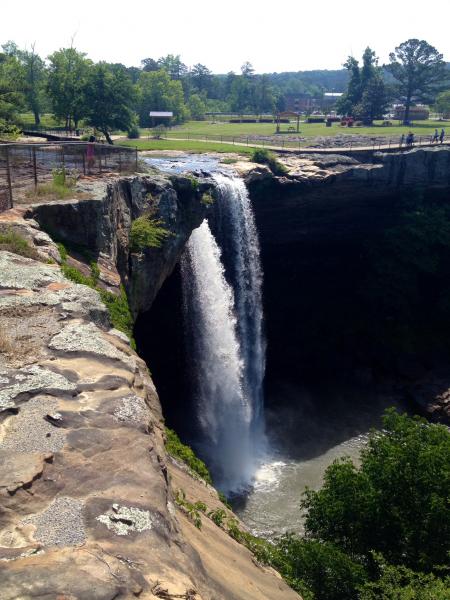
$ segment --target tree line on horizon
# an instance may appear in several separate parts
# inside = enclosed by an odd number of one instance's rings
[[[84,53],[71,46],[54,52],[44,60],[36,51],[33,44],[29,50],[20,49],[12,40],[3,45],[0,54],[0,133],[14,132],[21,123],[21,112],[32,112],[36,126],[40,124],[42,113],[52,113],[57,121],[69,130],[77,129],[82,123],[100,130],[109,142],[111,131],[120,130],[137,133],[139,127],[152,126],[149,110],[173,111],[175,124],[191,119],[202,119],[207,112],[222,112],[268,114],[284,110],[286,96],[305,94],[315,98],[330,90],[345,92],[336,107],[341,114],[357,116],[368,122],[380,117],[392,101],[405,102],[407,119],[410,106],[419,101],[434,102],[439,92],[450,85],[448,81],[449,70],[440,53],[426,42],[412,39],[398,46],[391,55],[389,64],[380,66],[374,51],[368,47],[364,53],[361,67],[355,57],[348,57],[343,70],[256,74],[250,62],[243,63],[240,73],[214,74],[204,65],[199,63],[188,69],[179,56],[170,54],[158,59],[144,58],[140,67],[127,67],[121,63],[94,62]]]

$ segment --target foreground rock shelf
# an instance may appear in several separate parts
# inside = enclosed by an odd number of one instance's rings
[[[112,328],[108,313],[97,291],[68,281],[60,272],[58,248],[33,219],[24,219],[23,211],[10,211],[0,216],[0,228],[6,226],[20,232],[36,248],[41,260],[30,259],[5,251],[0,252],[0,563],[1,600],[55,599],[102,600],[141,598],[183,598],[187,600],[238,599],[270,600],[298,598],[273,570],[257,565],[251,553],[205,517],[200,531],[176,505],[173,498],[181,488],[190,502],[202,501],[212,510],[223,507],[214,488],[190,475],[187,468],[169,458],[164,447],[164,425],[159,400],[146,366],[131,348],[127,336]],[[113,282],[119,273],[104,256],[103,278]],[[177,252],[168,253],[175,263],[183,246],[180,242]],[[178,195],[170,193],[176,209]],[[187,225],[182,234],[187,238],[190,232]],[[160,262],[169,272],[171,263]],[[97,208],[108,206],[97,199]],[[165,278],[159,272],[153,281]],[[74,202],[67,210],[77,210]]]

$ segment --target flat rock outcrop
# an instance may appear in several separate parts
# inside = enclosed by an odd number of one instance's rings
[[[0,250],[0,575],[2,600],[91,600],[181,598],[187,600],[288,600],[298,598],[273,570],[257,565],[250,552],[204,516],[202,530],[196,529],[187,515],[179,510],[173,498],[181,488],[190,502],[203,501],[209,509],[224,508],[215,490],[169,458],[164,447],[164,426],[160,404],[146,365],[131,348],[128,337],[112,328],[107,310],[94,289],[67,281],[60,271],[58,249],[48,236],[39,237],[37,225],[16,212],[0,214],[0,227],[5,224],[19,230],[39,250],[41,261]],[[86,215],[97,214],[107,220],[113,217],[99,201],[81,208],[72,203],[50,209],[56,226],[55,215],[74,214],[71,237],[100,235]],[[111,239],[106,236],[99,243],[102,252],[120,255],[119,243],[113,242],[113,229],[131,214],[116,215],[117,221],[111,221]],[[74,232],[85,209],[86,231]],[[187,223],[178,243],[188,235]],[[44,208],[34,209],[43,218]]]

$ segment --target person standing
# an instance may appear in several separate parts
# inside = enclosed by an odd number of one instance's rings
[[[92,174],[92,169],[94,165],[95,161],[95,155],[94,157],[95,149],[95,143],[96,139],[95,136],[91,135],[88,142],[86,150],[86,155],[88,167],[88,174]]]
[[[437,129],[436,127],[434,134],[432,138],[432,143],[437,143],[439,139],[439,134]]]
[[[439,138],[441,144],[443,143],[445,135],[445,131],[443,127],[441,130],[441,132]]]

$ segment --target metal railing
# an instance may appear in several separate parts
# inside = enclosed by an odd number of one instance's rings
[[[291,133],[274,135],[238,135],[198,134],[187,131],[177,131],[173,129],[161,136],[166,139],[172,139],[227,143],[227,144],[254,147],[266,147],[270,149],[303,151],[304,150],[325,150],[334,152],[363,149],[375,151],[379,150],[402,149],[410,149],[417,146],[441,145],[439,141],[432,144],[433,134],[415,135],[413,146],[406,146],[406,136],[402,139],[402,135],[390,136],[381,135],[376,137],[344,131],[339,134],[349,138],[337,144],[335,136],[323,136],[325,141],[320,144],[298,134]],[[151,139],[151,129],[147,134],[147,139]],[[327,145],[325,139],[334,142]],[[450,140],[446,139],[445,144]]]
[[[106,173],[113,173],[134,172],[137,168],[137,149],[121,146],[114,146],[95,143],[71,142],[50,142],[41,144],[15,143],[0,144],[0,212],[13,207],[15,204],[30,200],[39,190],[39,186],[52,181],[56,170],[70,174],[71,179],[83,176],[96,176]]]

